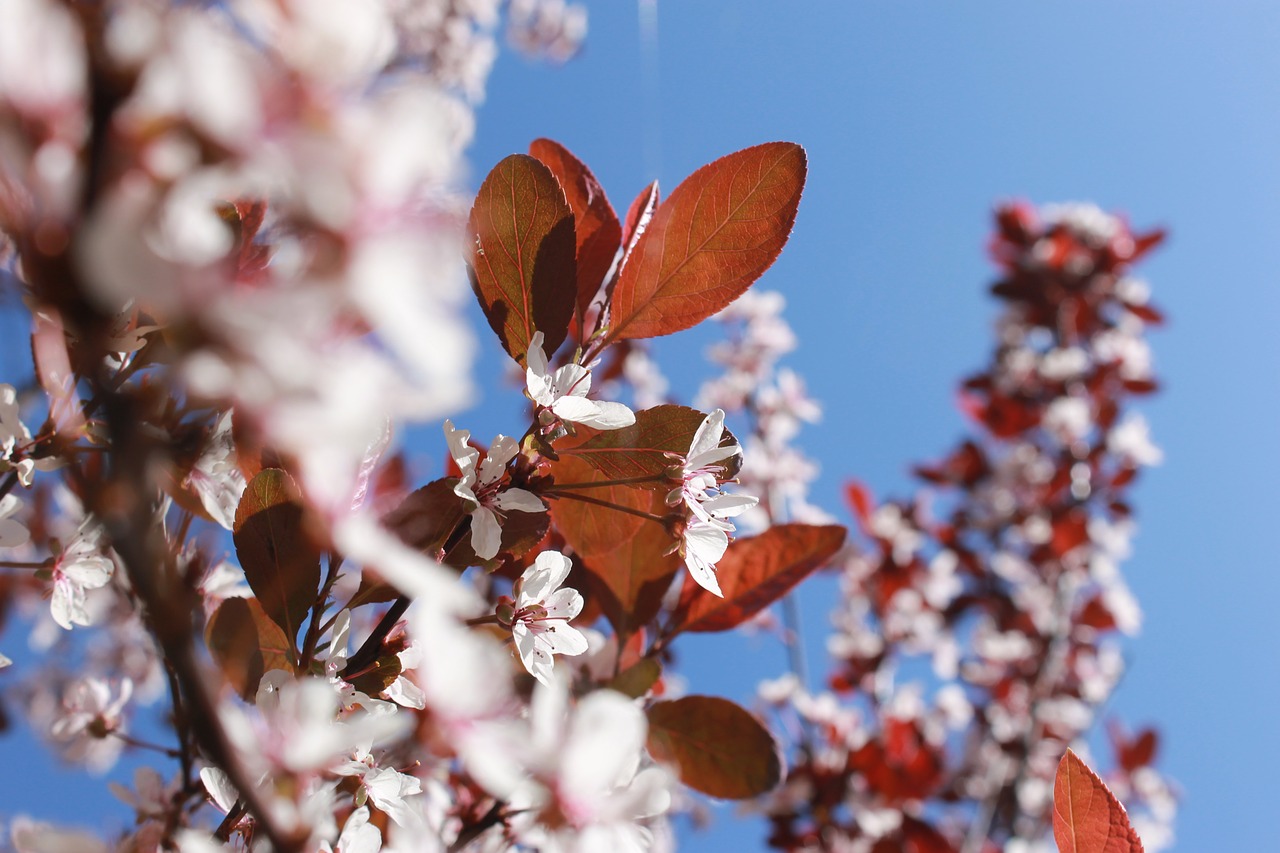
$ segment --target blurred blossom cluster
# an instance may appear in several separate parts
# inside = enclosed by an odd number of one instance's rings
[[[835,664],[825,690],[813,695],[792,677],[761,686],[761,696],[791,729],[799,761],[783,790],[767,806],[774,847],[794,851],[912,849],[936,851],[1053,850],[1047,833],[1055,768],[1065,748],[1087,734],[1124,673],[1124,656],[1118,637],[1138,630],[1142,614],[1121,573],[1135,528],[1127,493],[1141,469],[1162,458],[1130,400],[1157,388],[1144,333],[1162,318],[1130,267],[1161,240],[1161,233],[1137,234],[1121,219],[1086,204],[1031,208],[1018,204],[999,209],[991,252],[1002,273],[992,291],[1003,303],[995,355],[988,369],[964,380],[960,403],[978,430],[939,462],[915,469],[926,487],[910,501],[876,502],[861,484],[848,487],[865,546],[847,557],[828,647]],[[1158,738],[1148,729],[1131,738],[1115,725],[1112,785],[1126,802],[1149,851],[1171,845],[1176,802],[1170,784],[1152,767]]]

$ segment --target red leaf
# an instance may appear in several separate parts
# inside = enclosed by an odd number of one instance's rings
[[[248,583],[268,617],[281,627],[292,645],[316,597],[320,578],[319,553],[303,529],[303,509],[294,480],[282,469],[270,468],[261,471],[247,486],[238,505],[233,527],[234,544]]]
[[[641,525],[657,523],[622,511],[565,497],[550,500],[549,511],[553,522],[572,548],[585,558],[606,554],[623,544],[636,534]],[[653,499],[651,492],[625,486],[607,486],[584,489],[582,493],[585,497],[636,510],[649,511]],[[580,483],[608,479],[585,462],[563,453],[549,468],[555,480],[562,483]]]
[[[665,454],[673,452],[682,456],[688,452],[695,434],[707,416],[698,410],[676,405],[663,405],[636,412],[636,423],[621,429],[602,431],[571,449],[559,451],[564,455],[571,455],[585,461],[608,479],[627,479],[643,477],[658,478],[676,462]],[[740,468],[741,458],[739,454],[724,460],[725,473],[722,479],[732,478]],[[641,488],[671,490],[679,483],[656,479],[652,482],[635,484]],[[724,446],[737,443],[737,439],[727,429],[720,443]]]
[[[756,718],[735,703],[717,697],[692,696],[672,701],[656,703],[648,709],[649,728],[647,747],[651,755],[660,762],[674,764],[683,783],[710,796],[728,799],[745,799],[765,793],[781,782],[783,766],[779,749],[771,734]]]
[[[618,634],[625,636],[632,634],[650,622],[657,614],[674,577],[679,572],[682,562],[678,554],[671,551],[674,541],[664,528],[656,523],[642,521],[633,536],[609,549],[584,558],[585,569],[598,582],[593,585],[601,607]],[[660,494],[640,492],[651,497],[650,511],[661,514],[666,509]]]
[[[576,240],[576,313],[581,333],[581,324],[587,308],[601,287],[621,244],[622,229],[617,216],[599,183],[588,167],[557,142],[547,139],[536,139],[530,146],[530,154],[547,166],[558,180],[574,216]]]
[[[808,575],[828,561],[844,543],[847,531],[840,525],[816,526],[800,524],[784,524],[771,527],[758,536],[740,539],[731,544],[717,566],[717,576],[724,595],[722,600],[693,583],[684,585],[675,618],[676,630],[695,632],[723,631],[737,626],[783,596]]]
[[[625,264],[611,298],[609,340],[655,337],[686,329],[712,315],[741,295],[775,260],[789,237],[805,180],[806,164],[804,149],[794,143],[778,142],[753,147],[727,156],[701,168],[683,182],[659,208]]]
[[[849,480],[845,487],[846,496],[853,510],[860,527],[865,533],[871,531],[869,526],[872,513],[875,507],[875,500],[869,488],[861,482],[856,480]]]
[[[1055,782],[1053,825],[1055,839],[1061,853],[1143,853],[1142,844],[1129,822],[1124,808],[1100,779],[1071,750],[1067,750],[1059,765]]]
[[[522,367],[534,332],[543,331],[545,351],[552,354],[565,338],[576,301],[576,281],[574,215],[558,182],[548,166],[527,155],[515,154],[504,159],[491,171],[482,184],[470,214],[469,227],[475,240],[468,259],[468,270],[474,290],[489,323],[499,337],[504,348]]]

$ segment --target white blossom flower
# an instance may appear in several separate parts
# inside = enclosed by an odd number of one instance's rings
[[[32,483],[32,473],[36,463],[30,459],[23,459],[14,464],[11,457],[19,441],[30,441],[30,431],[20,422],[16,391],[12,385],[0,384],[0,471],[17,470],[20,482],[25,486],[30,487]]]
[[[319,848],[322,853],[376,853],[382,848],[382,836],[377,826],[370,823],[370,815],[367,807],[361,806],[349,816],[336,843],[336,849],[326,841],[322,841]]]
[[[26,544],[30,538],[29,532],[25,526],[15,519],[10,517],[23,507],[23,502],[11,493],[0,498],[0,548],[16,548]]]
[[[103,553],[99,541],[104,530],[92,519],[84,519],[75,535],[56,560],[52,571],[54,584],[50,607],[53,618],[64,629],[70,630],[73,624],[88,626],[92,624],[92,619],[86,607],[87,590],[102,588],[109,582],[114,570],[114,562]]]
[[[533,564],[526,569],[513,588],[514,602],[508,599],[502,603],[513,612],[502,621],[510,624],[518,654],[525,668],[542,683],[549,685],[555,654],[580,655],[588,649],[588,641],[580,631],[568,623],[582,611],[584,603],[581,594],[572,588],[560,588],[571,570],[571,561],[558,551],[544,551],[537,556]]]
[[[471,542],[476,555],[485,561],[497,555],[501,542],[502,513],[509,511],[542,512],[547,508],[536,495],[526,490],[508,487],[505,475],[506,465],[519,453],[519,444],[512,438],[500,435],[495,439],[484,461],[479,463],[479,452],[467,444],[470,437],[469,431],[455,429],[451,421],[445,420],[444,431],[451,455],[461,471],[461,477],[454,488],[454,493],[468,502],[471,516]]]
[[[549,410],[560,420],[605,430],[621,428],[635,424],[635,415],[628,407],[620,403],[594,401],[587,398],[591,385],[590,371],[584,366],[574,363],[567,364],[550,374],[547,357],[543,349],[543,332],[536,332],[532,337],[527,354],[526,386],[528,395],[538,406]]]
[[[377,761],[366,748],[355,749],[354,758],[334,770],[338,775],[356,777],[360,779],[362,791],[369,801],[403,827],[413,827],[419,824],[418,816],[405,801],[405,797],[420,794],[422,790],[420,780],[389,767],[380,767]]]
[[[759,499],[751,496],[726,494],[721,490],[722,478],[726,471],[725,460],[742,453],[741,448],[736,442],[722,447],[725,412],[716,408],[703,422],[696,431],[682,469],[678,499],[686,505],[695,517],[706,523],[719,526],[727,532],[734,530],[732,524],[722,519],[736,516],[757,504]]]
[[[692,577],[701,586],[719,597],[723,597],[716,575],[716,564],[723,556],[729,544],[728,532],[718,523],[693,518],[682,533],[681,552]]]
[[[104,772],[114,764],[123,746],[123,741],[108,736],[124,729],[123,709],[133,693],[133,682],[126,678],[119,683],[119,693],[113,696],[112,687],[102,678],[86,677],[72,683],[64,692],[57,718],[51,724],[50,733],[55,739],[65,744],[64,753],[69,760],[86,763],[92,772]]]
[[[227,411],[220,416],[204,450],[187,477],[186,484],[195,491],[205,509],[216,522],[226,529],[232,530],[236,511],[246,486],[246,480],[237,463],[232,432],[232,411]]]

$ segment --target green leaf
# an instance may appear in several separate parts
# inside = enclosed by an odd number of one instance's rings
[[[300,628],[317,596],[320,579],[320,553],[303,530],[303,509],[293,479],[282,469],[263,469],[248,485],[237,508],[233,529],[233,537],[237,554],[250,586],[268,617],[283,629],[291,644],[296,640]]]
[[[783,775],[783,765],[779,748],[771,734],[755,717],[731,701],[717,697],[692,696],[672,701],[656,703],[648,709],[649,728],[647,748],[655,760],[675,766],[682,783],[711,796],[726,799],[744,799],[764,794],[779,784]]]
[[[505,158],[491,171],[482,184],[470,214],[469,224],[472,240],[467,264],[472,286],[489,323],[507,352],[523,367],[530,341],[537,330],[543,332],[545,349],[549,355],[564,341],[576,302],[576,280],[574,215],[556,178],[545,164],[528,155],[516,154]]]
[[[706,165],[681,183],[660,207],[625,262],[611,296],[609,341],[666,335],[695,325],[734,301],[774,262],[788,238],[795,218],[806,175],[805,151],[795,143],[776,142],[745,149]]]

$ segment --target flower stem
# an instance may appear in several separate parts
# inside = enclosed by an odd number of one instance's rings
[[[32,569],[37,570],[52,567],[52,561],[31,562],[13,561],[0,561],[0,568],[25,569]]]

